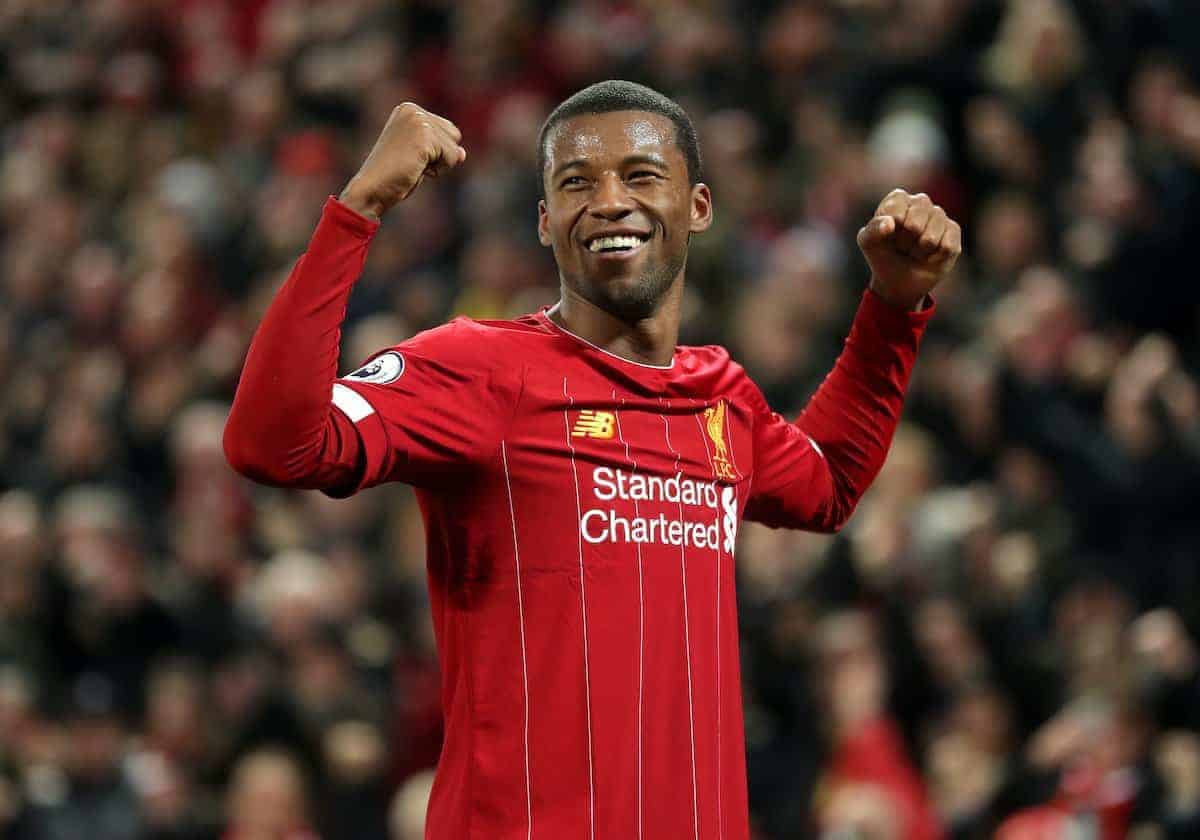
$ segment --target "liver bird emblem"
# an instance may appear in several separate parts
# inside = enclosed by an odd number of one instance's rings
[[[704,414],[707,433],[713,444],[712,465],[717,479],[736,480],[736,474],[728,458],[728,452],[724,430],[726,414],[726,403],[722,400],[714,406],[705,409]]]

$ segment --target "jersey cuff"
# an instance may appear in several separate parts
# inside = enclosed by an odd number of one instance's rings
[[[323,208],[322,221],[330,223],[346,232],[363,239],[370,239],[380,226],[381,222],[371,220],[352,210],[331,194],[327,199]]]
[[[871,324],[873,329],[866,331],[877,336],[887,343],[902,342],[907,343],[922,336],[930,319],[936,311],[936,303],[931,295],[926,295],[924,308],[918,312],[903,310],[889,303],[876,292],[868,288],[864,293],[855,320],[855,324]]]
[[[874,318],[884,320],[893,320],[907,325],[922,324],[928,320],[936,309],[936,302],[932,294],[927,294],[921,299],[921,310],[905,310],[895,305],[890,303],[874,290],[869,287],[864,290],[862,305],[864,310],[869,309]]]

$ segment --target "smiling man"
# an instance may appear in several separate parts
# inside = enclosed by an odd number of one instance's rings
[[[326,207],[308,248],[266,314],[251,347],[226,431],[226,453],[236,469],[259,481],[344,496],[385,481],[415,485],[427,528],[429,584],[442,673],[446,735],[428,815],[429,838],[748,838],[748,823],[735,587],[736,536],[741,520],[830,532],[842,526],[884,462],[924,326],[933,311],[928,294],[959,256],[961,231],[927,196],[891,192],[858,235],[873,275],[836,366],[795,423],[772,412],[759,391],[723,348],[676,346],[688,242],[710,226],[713,209],[692,124],[678,104],[641,85],[611,80],[580,91],[551,113],[539,138],[544,200],[539,204],[538,233],[559,267],[562,298],[551,308],[510,321],[456,320],[383,351],[358,370],[337,379],[340,323],[380,218],[421,184],[466,160],[456,126],[410,103],[397,107],[359,172]]]

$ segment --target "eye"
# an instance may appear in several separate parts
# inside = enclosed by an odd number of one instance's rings
[[[567,189],[575,189],[586,185],[586,180],[581,176],[569,176],[560,181],[560,188]]]
[[[650,170],[636,170],[630,174],[629,179],[632,181],[644,183],[658,179],[661,177],[657,172]]]

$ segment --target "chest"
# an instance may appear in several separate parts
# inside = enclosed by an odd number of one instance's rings
[[[554,381],[527,388],[504,438],[497,487],[506,504],[495,506],[498,513],[518,522],[519,538],[532,548],[524,552],[522,561],[529,570],[573,572],[581,561],[591,573],[635,568],[634,559],[695,563],[731,559],[754,468],[751,414],[739,401],[724,393],[705,398],[666,391],[662,395],[559,375]]]
[[[751,416],[738,401],[722,394],[704,398],[674,394],[646,394],[582,377],[543,377],[524,394],[509,436],[513,446],[526,453],[535,468],[554,469],[554,465],[574,461],[576,465],[603,466],[615,474],[671,477],[675,476],[716,485],[735,486],[749,479],[753,469]],[[634,481],[629,493],[642,493],[641,482]]]

